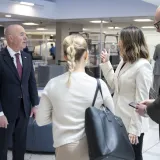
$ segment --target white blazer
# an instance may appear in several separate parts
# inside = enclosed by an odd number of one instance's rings
[[[148,118],[144,118],[138,115],[135,111],[135,109],[129,106],[129,103],[134,102],[140,102],[144,100],[149,98],[149,94],[150,88],[152,84],[152,68],[148,60],[142,58],[132,64],[130,63],[126,63],[122,69],[123,63],[124,63],[122,59],[118,66],[115,73],[110,62],[104,63],[105,64],[100,64],[103,74],[109,85],[114,91],[114,95],[113,99],[115,106],[115,114],[120,117],[121,117],[126,128],[128,132],[135,135],[140,136],[140,134],[145,132],[148,130],[149,126]]]

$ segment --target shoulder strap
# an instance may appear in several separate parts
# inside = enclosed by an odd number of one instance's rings
[[[101,84],[99,79],[97,79],[98,89],[99,89],[103,100],[104,100],[103,97],[102,91]]]
[[[97,79],[97,85],[94,97],[92,104],[92,107],[94,107],[97,96],[99,89],[103,100],[103,96],[101,86],[100,81],[101,80]]]

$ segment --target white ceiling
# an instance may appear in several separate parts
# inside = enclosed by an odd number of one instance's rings
[[[5,18],[5,14],[4,13],[0,13],[0,25],[2,25],[5,27],[11,24],[21,24],[24,22],[32,22],[40,24],[37,26],[24,26],[27,32],[36,34],[34,33],[43,34],[41,33],[50,34],[54,34],[56,30],[56,22],[55,20],[39,18],[30,17],[18,15],[12,15],[12,17],[10,18]],[[154,17],[150,16],[152,17],[123,17],[115,18],[117,17],[111,18],[101,19],[110,22],[106,24],[103,24],[104,30],[105,31],[109,30],[108,29],[108,27],[121,27],[121,28],[125,27],[129,25],[134,25],[139,27],[146,26],[153,26],[154,22],[150,22],[142,23],[135,22],[132,20],[140,18],[141,19],[145,18],[154,20]],[[95,24],[88,22],[92,19],[76,19],[72,20],[63,20],[63,22],[74,23],[78,24],[82,24],[84,29],[85,28],[88,31],[99,31],[100,29],[100,24]],[[143,1],[156,5],[160,4],[160,0],[130,0],[133,1]],[[57,1],[55,0],[24,0],[29,2],[34,1],[38,1],[42,3],[42,1],[46,1],[55,2]],[[37,31],[36,31],[36,28],[46,28],[49,30],[41,32]],[[9,0],[12,1],[18,1],[16,0]],[[62,22],[62,20],[60,21],[56,21],[58,22]],[[135,10],[136,12],[136,8],[134,5]],[[147,12],[146,10],[146,14],[147,16]],[[4,1],[6,1],[7,0],[3,0]],[[156,29],[151,29],[154,30]],[[19,1],[21,0],[17,0]],[[60,0],[57,0],[58,1]]]
[[[54,20],[46,19],[37,18],[29,17],[18,15],[12,15],[12,17],[10,18],[6,18],[4,13],[0,13],[0,25],[3,25],[5,27],[11,24],[18,24],[23,25],[27,32],[36,32],[36,28],[48,28],[49,30],[50,31],[55,32],[55,22]],[[39,24],[38,26],[25,26],[21,23],[25,23],[23,22],[33,22]]]
[[[56,2],[56,0],[39,0],[42,1],[47,1],[52,2]]]
[[[154,18],[153,16],[148,16],[150,17],[146,16],[148,17],[121,17],[115,18],[117,17],[112,18],[108,18],[104,19],[106,18],[101,19],[102,21],[106,21],[110,23],[105,23],[104,26],[114,26],[119,25],[117,26],[125,27],[127,25],[135,25],[140,27],[146,25],[153,25],[154,23]],[[101,24],[96,24],[90,23],[90,21],[97,20],[99,19],[77,19],[75,20],[63,20],[63,22],[67,22],[71,23],[82,24],[86,26],[98,26]],[[152,22],[134,22],[134,19],[149,19],[153,20]],[[62,21],[58,21],[56,22],[60,22]]]
[[[56,30],[56,25],[56,21],[48,19],[36,18],[24,16],[16,15],[12,15],[12,17],[10,18],[5,18],[5,14],[4,13],[0,13],[0,25],[2,25],[5,27],[11,24],[21,24],[21,26],[23,22],[32,22],[40,24],[37,26],[24,26],[27,32],[37,34],[43,34],[41,33],[48,34],[54,34]],[[155,17],[123,17],[117,18],[116,17],[112,18],[102,19],[109,22],[110,23],[104,24],[103,23],[104,31],[108,29],[108,27],[121,27],[121,28],[125,27],[129,25],[134,25],[139,27],[146,26],[153,26],[154,22],[154,18]],[[62,22],[81,24],[84,26],[82,27],[88,30],[86,31],[99,31],[100,29],[100,24],[95,24],[88,22],[92,19],[79,19],[75,20],[66,20]],[[143,18],[152,19],[153,21],[153,22],[145,22],[141,23],[132,21],[135,19],[140,19],[138,18],[143,19]],[[46,28],[49,30],[41,32],[37,31],[36,31],[36,28]],[[57,21],[57,22],[61,22],[62,21]]]
[[[153,4],[159,6],[160,4],[160,0],[142,0],[142,1]]]

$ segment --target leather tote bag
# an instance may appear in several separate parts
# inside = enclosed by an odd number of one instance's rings
[[[90,160],[134,160],[135,158],[134,152],[128,137],[128,134],[123,123],[121,119],[113,114],[104,104],[99,109],[95,107],[94,106],[98,92],[99,90],[103,99],[100,81],[98,79],[97,82],[97,86],[93,101],[92,106],[86,109],[85,114],[85,130],[87,138],[88,143],[88,147]]]

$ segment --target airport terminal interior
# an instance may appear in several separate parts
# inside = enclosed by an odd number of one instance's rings
[[[119,50],[118,47],[119,35],[122,28],[132,25],[141,28],[145,36],[147,44],[149,48],[151,66],[154,67],[153,55],[155,50],[156,45],[160,44],[160,34],[156,32],[154,25],[154,16],[156,9],[160,4],[160,0],[111,0],[35,0],[0,0],[0,50],[3,50],[7,45],[4,34],[4,28],[11,24],[19,24],[23,26],[26,31],[28,40],[27,43],[27,47],[23,50],[32,56],[33,63],[38,90],[39,98],[43,90],[43,89],[49,80],[66,72],[67,70],[66,62],[63,55],[62,42],[65,37],[72,34],[80,34],[86,39],[89,51],[89,61],[86,66],[86,73],[96,78],[104,78],[100,71],[99,65],[100,63],[100,54],[103,49],[110,50],[111,55],[110,60],[113,67],[115,70],[120,60]],[[36,122],[31,119],[28,126],[27,137],[27,151],[25,156],[25,160],[55,160],[55,151],[53,147],[52,130],[52,124],[41,127],[37,126]],[[144,160],[160,160],[159,126],[150,119],[150,130],[145,134],[143,152]],[[55,58],[51,55],[50,50],[53,46],[55,53]],[[11,148],[8,153],[8,160],[12,159]]]

